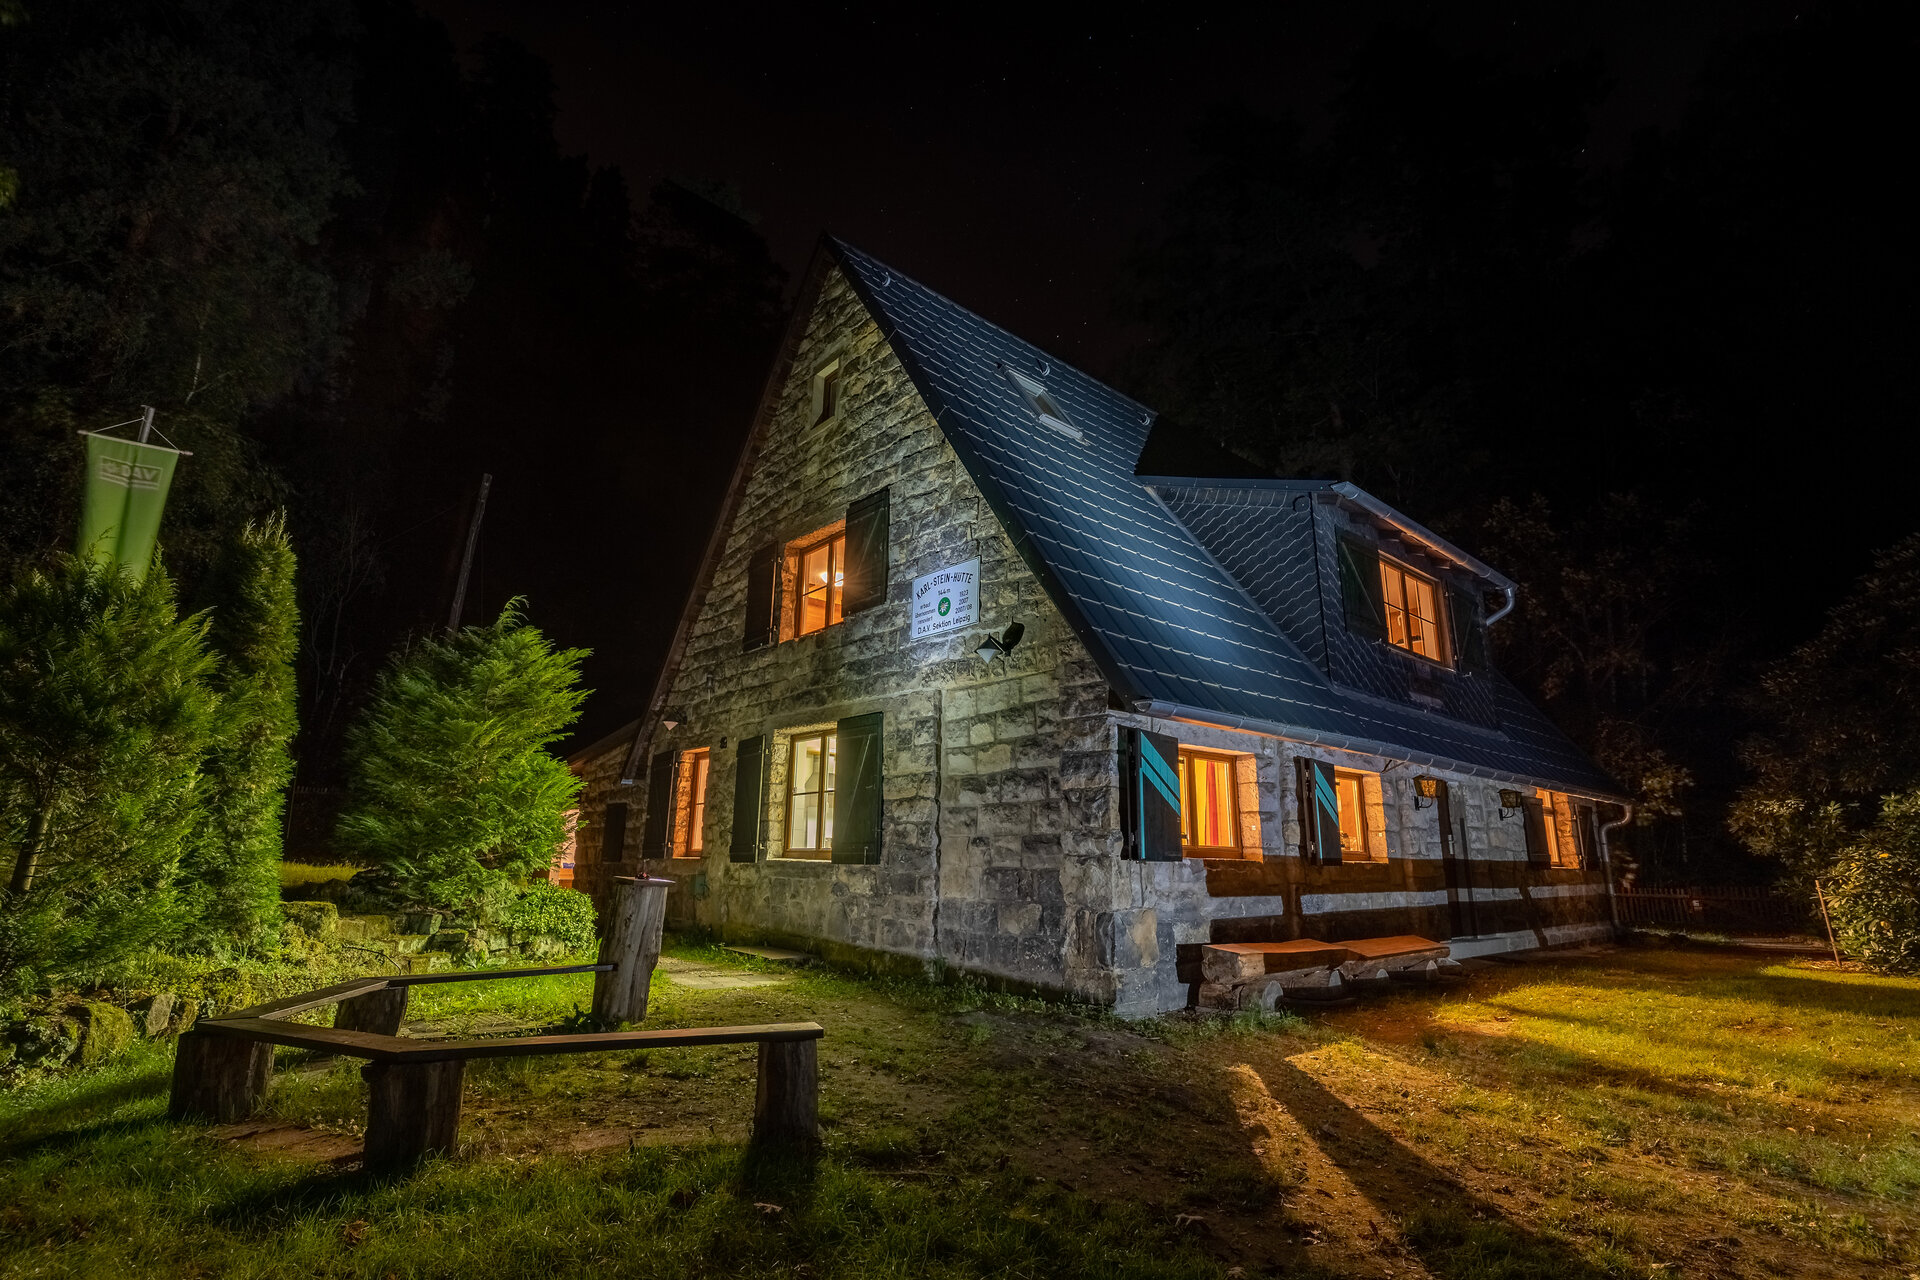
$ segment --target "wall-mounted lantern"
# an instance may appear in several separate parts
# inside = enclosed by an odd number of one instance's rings
[[[1500,805],[1500,818],[1504,820],[1520,812],[1523,806],[1523,797],[1521,792],[1515,789],[1501,789],[1499,793]]]
[[[985,663],[991,663],[994,657],[1008,655],[1018,643],[1024,634],[1024,625],[1016,621],[1010,624],[1004,633],[997,637],[990,633],[984,639],[975,649],[976,655]]]
[[[663,712],[660,722],[664,729],[671,731],[675,729],[686,720],[686,712],[676,709],[669,709]]]
[[[1421,775],[1413,778],[1415,809],[1430,807],[1436,804],[1441,785],[1440,780],[1429,775]]]

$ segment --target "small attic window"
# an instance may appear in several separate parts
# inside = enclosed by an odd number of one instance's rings
[[[839,411],[843,360],[838,356],[822,364],[816,371],[812,380],[812,404],[811,425],[817,426],[836,417]]]
[[[1041,423],[1077,440],[1084,440],[1083,433],[1071,423],[1042,383],[1011,368],[1004,371],[1031,410]]]

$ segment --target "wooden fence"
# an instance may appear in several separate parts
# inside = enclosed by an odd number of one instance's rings
[[[1818,912],[1813,900],[1767,888],[1722,886],[1683,888],[1621,888],[1615,893],[1620,924],[1628,926],[1657,926],[1689,928],[1742,935],[1819,932]]]

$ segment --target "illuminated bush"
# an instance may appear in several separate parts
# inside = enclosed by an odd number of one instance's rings
[[[1828,888],[1833,924],[1847,952],[1877,969],[1902,974],[1920,973],[1920,791],[1886,797],[1879,821],[1858,841],[1842,852]]]

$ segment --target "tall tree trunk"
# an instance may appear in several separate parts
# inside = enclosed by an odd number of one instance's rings
[[[9,888],[13,895],[23,896],[31,890],[41,846],[55,807],[55,800],[49,796],[36,810],[30,820],[25,839],[18,853]]]

